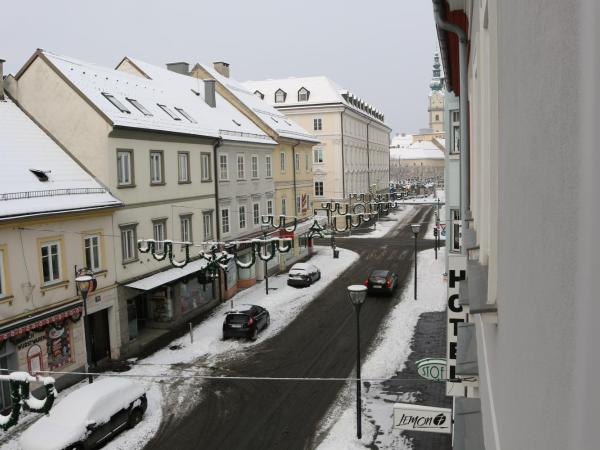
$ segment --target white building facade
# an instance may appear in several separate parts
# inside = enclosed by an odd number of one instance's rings
[[[389,161],[390,129],[385,123],[383,113],[348,91],[342,88],[326,77],[289,78],[276,80],[250,81],[243,83],[247,88],[311,132],[320,140],[321,144],[313,149],[314,194],[316,200],[337,199],[346,198],[350,193],[365,192],[372,190],[383,192],[389,188]]]

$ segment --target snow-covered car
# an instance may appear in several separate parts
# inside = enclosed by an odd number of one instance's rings
[[[321,278],[321,274],[319,269],[315,266],[311,264],[305,263],[295,263],[289,271],[287,284],[291,286],[300,286],[305,287],[310,286],[314,282]]]
[[[259,330],[263,330],[270,325],[270,314],[265,308],[255,305],[239,305],[236,310],[227,311],[223,326],[223,339],[225,340],[231,337],[245,337],[253,340],[257,339]]]
[[[27,429],[20,438],[21,450],[83,450],[102,446],[125,428],[132,428],[140,422],[147,408],[147,401],[144,387],[138,382],[122,378],[104,378],[82,387],[67,395],[51,409],[49,414],[41,418]]]

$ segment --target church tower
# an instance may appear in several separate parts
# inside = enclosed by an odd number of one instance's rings
[[[443,78],[441,74],[441,66],[439,53],[435,53],[434,57],[433,72],[432,79],[430,83],[429,106],[428,110],[429,114],[429,127],[435,132],[444,132],[444,126],[443,120],[444,106]]]

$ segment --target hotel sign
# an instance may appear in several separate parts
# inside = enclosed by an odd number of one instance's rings
[[[456,378],[455,369],[456,371],[457,344],[458,324],[467,322],[468,316],[468,306],[459,304],[459,288],[460,282],[466,280],[466,255],[450,254],[448,260],[447,310],[447,372],[446,377],[450,379]],[[465,387],[464,383],[456,383],[448,381],[446,387],[446,394],[452,396],[465,396]]]

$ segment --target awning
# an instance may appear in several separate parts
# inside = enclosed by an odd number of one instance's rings
[[[0,342],[10,338],[15,337],[35,329],[38,329],[55,322],[61,321],[69,317],[81,314],[82,310],[82,304],[80,299],[75,302],[25,318],[14,321],[0,327]]]
[[[175,267],[153,275],[149,276],[128,284],[125,286],[130,288],[147,291],[174,281],[194,273],[200,270],[207,265],[207,260],[202,259],[191,262],[182,268]]]

